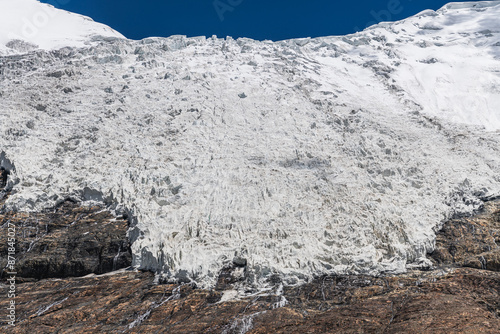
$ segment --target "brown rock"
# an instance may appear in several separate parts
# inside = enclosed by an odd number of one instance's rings
[[[154,274],[139,272],[125,272],[82,278],[50,279],[18,284],[17,299],[17,327],[0,326],[0,331],[8,333],[121,333],[314,333],[404,333],[408,332],[421,333],[497,333],[500,326],[500,273],[469,268],[462,268],[448,274],[431,273],[414,273],[402,276],[370,279],[365,276],[323,277],[303,286],[285,289],[283,297],[289,302],[283,307],[277,307],[277,302],[282,296],[256,296],[228,302],[208,302],[215,292],[195,289],[192,285],[154,285]],[[0,302],[0,309],[5,310],[8,301],[4,297]]]

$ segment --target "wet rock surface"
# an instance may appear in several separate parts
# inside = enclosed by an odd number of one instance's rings
[[[8,333],[407,333],[497,333],[500,326],[500,274],[494,265],[475,268],[468,259],[498,251],[494,244],[498,229],[499,201],[487,203],[483,212],[473,217],[453,220],[445,224],[438,236],[436,251],[430,255],[437,266],[428,271],[414,271],[398,276],[376,277],[359,275],[319,277],[307,284],[293,287],[282,287],[278,279],[274,290],[234,300],[226,298],[239,275],[234,272],[244,270],[244,260],[237,259],[221,273],[218,287],[212,291],[197,289],[194,284],[157,284],[153,273],[122,269],[108,274],[79,277],[45,279],[17,284],[17,321],[15,327],[0,325],[0,331]],[[64,215],[75,214],[83,209],[74,204],[64,203]],[[104,211],[91,211],[89,220],[110,216]],[[1,298],[0,309],[5,311],[7,299]],[[450,254],[450,247],[457,250]]]

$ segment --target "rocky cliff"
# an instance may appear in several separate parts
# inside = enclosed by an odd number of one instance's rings
[[[0,276],[5,277],[7,271],[15,271],[20,281],[28,281],[36,279],[81,276],[93,273],[100,274],[130,266],[131,262],[131,256],[130,245],[126,236],[129,222],[121,217],[114,217],[100,206],[87,206],[83,207],[71,200],[66,200],[57,206],[40,213],[33,214],[19,213],[8,213],[1,215],[2,232],[0,236],[0,267],[4,269]],[[7,270],[8,248],[8,226],[15,226],[17,234],[15,251],[16,263],[15,268]]]
[[[130,264],[130,252],[125,234],[127,222],[121,218],[112,218],[108,212],[94,207],[82,207],[75,203],[66,202],[48,212],[34,214],[2,213],[0,220],[3,235],[7,220],[18,222],[19,250],[19,275],[16,298],[18,319],[14,328],[3,324],[1,328],[4,333],[262,333],[398,333],[406,332],[423,333],[497,333],[500,326],[500,275],[499,266],[500,200],[486,202],[483,210],[475,216],[452,219],[446,223],[438,234],[436,251],[429,255],[434,264],[426,271],[411,271],[407,274],[372,277],[364,275],[333,275],[317,277],[308,283],[296,286],[283,286],[279,276],[272,278],[272,289],[239,299],[231,284],[236,284],[235,271],[244,271],[246,263],[239,258],[219,273],[218,283],[213,290],[198,289],[196,284],[161,284],[153,273],[128,269],[115,270]],[[0,309],[6,310],[7,298],[0,300]],[[38,222],[38,234],[33,232],[36,228],[34,221]],[[87,274],[94,273],[81,277],[68,277]]]

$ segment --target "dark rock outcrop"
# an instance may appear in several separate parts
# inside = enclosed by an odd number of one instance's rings
[[[126,235],[128,227],[127,220],[113,217],[110,213],[97,206],[88,207],[82,206],[72,201],[65,201],[55,208],[43,213],[30,214],[9,212],[5,214],[0,214],[0,267],[6,268],[8,248],[7,237],[8,226],[15,226],[16,234],[16,268],[18,281],[25,281],[30,279],[59,278],[87,275],[91,273],[100,274],[130,266],[131,262],[131,251]]]
[[[246,259],[238,257],[235,257],[231,263],[223,267],[219,274],[215,288],[215,290],[220,291],[231,289],[233,288],[234,283],[240,282],[245,280],[247,273],[246,267],[247,263]]]
[[[7,183],[8,175],[9,175],[9,171],[4,168],[5,167],[0,167],[0,190],[4,189],[6,187]]]
[[[437,235],[435,251],[431,254],[431,258],[439,265],[449,265],[469,267],[496,271],[500,271],[500,200],[486,202],[483,211],[479,214],[469,218],[453,219],[445,223],[441,230]]]

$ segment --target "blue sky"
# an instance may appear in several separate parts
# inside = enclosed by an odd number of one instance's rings
[[[176,34],[191,36],[209,36],[216,35],[220,37],[247,37],[260,40],[268,39],[274,41],[292,38],[342,35],[355,32],[379,21],[399,20],[415,14],[425,9],[438,9],[449,1],[432,0],[363,0],[353,1],[313,0],[305,1],[281,0],[143,0],[42,0],[41,2],[50,3],[60,8],[92,17],[96,21],[107,24],[129,38],[138,39],[153,36],[161,36],[165,37]]]

